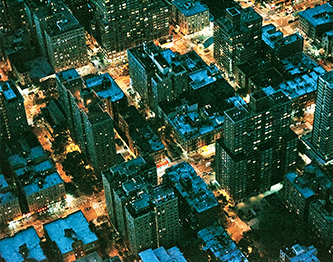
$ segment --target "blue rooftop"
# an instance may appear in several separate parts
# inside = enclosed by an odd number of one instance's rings
[[[186,162],[182,162],[174,166],[167,168],[164,176],[168,176],[171,181],[175,183],[175,187],[179,193],[188,203],[191,207],[195,209],[198,213],[203,212],[218,205],[218,203],[212,191],[209,190],[206,184],[202,178],[198,176],[196,172],[192,166]],[[182,185],[181,180],[184,180],[191,184],[191,189],[189,190]]]
[[[183,255],[178,248],[178,247],[175,246],[171,248],[167,250],[166,251],[164,247],[160,247],[154,250],[150,249],[148,249],[144,251],[139,253],[140,259],[141,257],[142,262],[185,262],[187,261],[184,257]]]
[[[4,261],[11,262],[18,262],[25,261],[20,253],[20,247],[25,244],[26,244],[29,253],[28,258],[34,261],[43,261],[47,259],[43,252],[40,246],[40,240],[34,228],[31,227],[27,229],[18,233],[14,237],[7,238],[0,240],[0,256],[6,260]]]
[[[63,71],[60,72],[55,75],[63,82],[64,81],[74,80],[72,79],[80,78],[80,76],[78,72],[77,73],[76,69],[73,68]]]
[[[3,189],[8,187],[8,184],[3,175],[0,175],[0,192],[2,188]]]
[[[333,10],[332,6],[328,3],[300,12],[299,14],[300,16],[305,18],[310,24],[316,27],[317,26],[322,25],[328,23],[333,23]]]
[[[316,194],[314,192],[311,188],[308,187],[306,182],[304,181],[302,177],[297,176],[297,174],[293,173],[288,173],[286,176],[286,177],[294,186],[297,190],[304,198],[308,198]]]
[[[2,93],[6,100],[9,101],[9,100],[17,98],[17,97],[16,93],[15,93],[13,88],[17,88],[16,87],[14,83],[10,81],[5,81],[7,82],[1,82],[0,85],[0,93]]]
[[[87,220],[83,215],[82,211],[78,211],[66,217],[47,224],[44,227],[50,238],[50,239],[56,243],[62,254],[65,254],[73,250],[72,245],[75,241],[72,239],[82,240],[84,246],[98,240],[96,234],[91,231],[89,227],[89,224]],[[73,234],[66,236],[65,231],[69,230],[72,229]]]
[[[86,80],[86,84],[87,88],[91,88],[92,89],[96,92],[99,97],[103,99],[108,98],[113,102],[117,101],[121,99],[125,96],[123,92],[118,85],[108,73],[103,74],[95,76]]]
[[[25,195],[28,195],[26,196],[33,194],[37,192],[56,185],[64,183],[63,179],[62,179],[58,173],[59,172],[55,172],[43,178],[39,179],[37,178],[33,181],[31,181],[32,183],[28,185],[23,188]]]
[[[207,6],[202,4],[198,1],[186,0],[173,0],[172,3],[187,17],[203,12],[207,11],[209,10]]]

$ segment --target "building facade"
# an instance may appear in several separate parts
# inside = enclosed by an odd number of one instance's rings
[[[229,75],[233,73],[236,65],[243,63],[256,57],[260,50],[262,29],[262,17],[251,8],[239,9],[234,7],[226,9],[226,17],[215,20],[214,33],[214,57],[218,65]]]
[[[55,71],[63,70],[74,67],[80,67],[88,64],[89,62],[87,53],[87,49],[85,37],[85,31],[78,21],[65,4],[60,0],[54,0],[47,3],[41,3],[33,5],[28,3],[27,8],[33,19],[31,22],[32,30],[36,30],[36,34],[39,46],[43,56],[47,58]]]
[[[329,141],[332,141],[333,137],[333,128],[332,130],[333,122],[333,99],[332,101],[333,93],[333,71],[330,71],[318,77],[316,107],[314,117],[312,136],[312,144],[314,147],[324,159],[326,161],[327,161],[333,158],[333,144]]]
[[[146,41],[150,41],[168,35],[169,31],[169,8],[164,1],[160,0],[149,1],[149,2],[142,0],[138,1],[130,0],[125,3],[119,0],[114,1],[104,0],[95,0],[93,1],[97,8],[96,15],[97,30],[99,31],[97,39],[100,39],[100,43],[105,52],[106,56],[110,59],[124,58],[125,50],[131,47],[141,44]]]
[[[192,0],[173,0],[171,7],[170,18],[174,25],[179,27],[179,30],[182,34],[187,35],[192,34],[198,32],[207,27],[209,27],[209,10],[207,6],[202,4],[198,1]]]
[[[299,13],[299,29],[306,37],[312,41],[321,41],[324,33],[328,31],[332,30],[333,24],[333,9],[332,4],[326,3],[304,11]]]
[[[88,159],[96,172],[100,172],[105,169],[112,166],[116,163],[116,151],[114,135],[114,122],[110,114],[111,113],[118,118],[117,106],[117,102],[122,103],[121,100],[124,99],[124,93],[118,88],[113,88],[110,76],[106,77],[108,83],[103,83],[104,75],[100,77],[96,76],[84,82],[84,81],[74,68],[57,73],[56,77],[59,96],[67,121],[68,126],[74,141],[78,143],[82,152],[87,154]],[[127,105],[126,101],[122,102]]]
[[[282,92],[278,92],[268,95],[264,91],[259,91],[252,94],[248,105],[239,105],[224,112],[224,137],[216,142],[216,180],[232,197],[236,202],[250,196],[269,190],[271,186],[283,180],[283,177],[286,173],[295,169],[297,153],[297,137],[289,130],[291,109],[291,100],[285,96]]]
[[[133,252],[137,253],[148,248],[154,248],[162,246],[170,247],[177,243],[179,236],[179,225],[178,200],[172,189],[166,188],[162,185],[154,188],[152,192],[148,195],[143,194],[141,198],[138,198],[131,202],[125,209],[128,233],[129,246]]]
[[[21,136],[28,127],[28,124],[24,104],[24,99],[17,87],[12,81],[0,82],[0,144],[4,145],[3,144],[3,140],[9,139]],[[2,147],[0,145],[0,150]]]
[[[5,223],[11,221],[16,218],[18,218],[22,216],[22,212],[20,206],[18,197],[12,192],[6,180],[3,175],[0,174],[0,222]]]

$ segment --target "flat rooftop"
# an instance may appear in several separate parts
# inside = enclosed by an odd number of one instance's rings
[[[61,254],[65,254],[73,250],[72,244],[74,243],[74,240],[81,240],[84,246],[98,240],[96,234],[91,231],[89,227],[89,223],[81,211],[76,212],[71,214],[64,218],[60,219],[54,221],[44,225],[44,228],[48,234],[51,240],[55,242],[60,250]]]
[[[142,262],[185,262],[187,261],[184,257],[182,253],[180,252],[179,248],[175,246],[166,250],[163,246],[153,250],[152,249],[148,249],[144,251],[139,253],[140,259],[141,257]]]
[[[66,70],[56,73],[56,77],[62,82],[65,82],[73,80],[81,77],[77,71],[73,68]]]
[[[189,85],[191,86],[193,90],[196,90],[213,83],[216,82],[217,78],[213,76],[210,75],[209,70],[208,68],[204,68],[200,70],[198,70],[189,74],[190,81]]]
[[[46,257],[42,250],[40,246],[40,240],[34,228],[30,227],[28,229],[21,231],[12,237],[6,238],[0,240],[0,255],[5,261],[10,262],[14,261],[16,262],[27,261],[22,256],[20,251],[25,246],[28,252],[28,259],[31,259],[31,261],[46,261]]]
[[[170,167],[165,170],[165,176],[169,176],[167,179],[172,181],[175,185],[175,187],[182,196],[188,203],[192,207],[199,213],[203,212],[219,205],[213,193],[208,189],[206,184],[200,176],[198,176],[196,172],[191,165],[185,162],[182,162],[174,166]],[[191,189],[186,189],[181,181],[186,181],[185,183],[190,186]]]
[[[63,179],[62,179],[58,173],[59,172],[54,172],[53,174],[47,175],[43,177],[39,177],[32,179],[31,178],[28,182],[27,180],[28,184],[25,187],[23,183],[23,190],[26,196],[33,194],[51,187],[62,184],[64,183]]]
[[[198,1],[192,0],[173,0],[172,3],[174,5],[178,8],[179,11],[187,17],[200,13],[207,11],[209,11],[208,7]]]
[[[320,78],[321,78],[328,83],[328,87],[331,89],[333,89],[333,72],[332,70],[328,72],[327,72],[320,76]]]
[[[118,85],[109,74],[110,73],[106,73],[104,74],[95,76],[86,80],[85,79],[86,87],[94,90],[99,97],[103,99],[108,98],[113,102],[117,101],[121,99],[125,96],[123,92]]]
[[[19,99],[23,101],[23,97],[22,96],[19,92],[15,84],[11,81],[7,81],[5,82],[1,82],[0,85],[0,91],[7,102],[13,101],[17,99]]]
[[[308,21],[309,23],[315,27],[321,25],[329,23],[333,23],[333,9],[331,4],[327,3],[326,4],[320,5],[316,7],[300,12],[299,15]]]
[[[202,249],[204,251],[210,251],[215,257],[218,261],[239,262],[248,262],[248,260],[238,248],[227,233],[221,226],[216,223],[208,227],[203,229],[198,232],[198,236],[202,241],[204,245]]]

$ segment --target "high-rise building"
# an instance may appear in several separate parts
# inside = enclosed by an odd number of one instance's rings
[[[314,147],[326,161],[333,159],[333,145],[332,141],[333,137],[333,71],[330,71],[320,76],[319,76],[317,84],[317,92],[316,107],[314,117],[312,136],[312,144]]]
[[[2,144],[1,140],[8,139],[22,135],[25,130],[28,126],[24,104],[24,99],[17,87],[12,81],[0,82],[0,144]]]
[[[155,185],[157,181],[156,167],[154,164],[154,172],[150,164],[146,163],[142,157],[123,163],[102,172],[103,182],[105,193],[106,203],[110,220],[115,226],[122,237],[128,241],[130,249],[135,253],[142,251],[149,248],[154,248],[162,246],[171,247],[176,243],[179,235],[179,230],[178,199],[175,195],[173,190],[162,185],[158,186]]]
[[[260,50],[261,37],[262,31],[262,17],[251,8],[241,9],[234,7],[226,9],[226,17],[215,20],[214,39],[214,57],[218,65],[225,70],[228,74],[232,74],[235,70],[235,66],[239,64],[255,58]]]
[[[95,21],[96,20],[99,31],[100,37],[99,36],[100,43],[109,59],[118,58],[118,53],[134,46],[141,44],[146,41],[150,41],[168,35],[169,31],[169,8],[164,1],[160,0],[147,1],[145,0],[130,0],[125,2],[120,0],[111,1],[107,0],[93,0],[93,1],[97,8]]]
[[[108,84],[100,86],[101,82],[97,76],[95,80],[88,83],[89,89],[75,69],[69,69],[56,74],[57,85],[59,96],[67,121],[70,132],[74,140],[79,145],[82,152],[86,153],[95,171],[99,172],[115,164],[116,162],[116,151],[114,137],[114,122],[109,112],[116,114],[112,108],[113,102],[118,101],[117,98],[123,98],[123,94],[121,90],[112,85],[109,78]],[[97,88],[96,91],[91,88]]]
[[[250,101],[248,105],[241,104],[224,112],[224,133],[223,138],[216,143],[216,179],[236,201],[238,201],[250,196],[269,190],[271,186],[283,180],[283,176],[288,172],[294,170],[297,156],[297,136],[290,129],[291,100],[281,92],[276,92],[269,95],[262,91],[258,91],[250,96]]]
[[[167,188],[162,185],[153,188],[149,193],[139,193],[135,199],[128,203],[125,209],[126,223],[128,235],[129,245],[133,252],[137,253],[148,248],[153,248],[162,246],[171,247],[177,243],[179,235],[179,229],[178,200],[171,188]]]
[[[49,61],[55,70],[58,71],[74,67],[80,67],[89,63],[84,28],[61,0],[51,0],[47,4],[40,2],[39,4],[33,3],[29,3],[26,5],[28,16],[28,23],[32,29],[36,31],[39,46],[42,53]]]

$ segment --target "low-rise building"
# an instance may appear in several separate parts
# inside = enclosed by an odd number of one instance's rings
[[[71,214],[64,218],[59,219],[44,225],[44,229],[46,237],[46,241],[53,242],[56,244],[61,254],[64,261],[66,261],[74,256],[76,259],[85,256],[85,254],[93,251],[99,246],[98,241],[97,235],[90,230],[89,224],[87,220],[81,211],[76,212]]]
[[[7,151],[6,149],[8,163],[18,187],[18,191],[23,195],[26,201],[22,206],[27,206],[27,210],[23,211],[33,213],[42,211],[48,208],[52,204],[66,198],[66,194],[64,184],[64,182],[56,170],[53,162],[48,157],[46,153],[38,141],[34,134],[28,133],[24,137],[20,137],[17,141],[12,141],[11,143],[7,143]],[[22,198],[21,200],[25,202]]]
[[[16,218],[22,216],[22,212],[20,206],[18,197],[12,192],[6,180],[3,175],[0,174],[0,222],[5,223],[11,221]]]
[[[323,34],[328,31],[332,30],[333,24],[333,9],[332,4],[326,3],[307,10],[303,11],[299,13],[299,29],[305,36],[313,41],[321,41]]]
[[[183,162],[174,166],[167,168],[163,177],[163,183],[168,186],[171,186],[175,191],[179,201],[180,218],[184,220],[187,220],[193,229],[201,229],[213,223],[218,220],[219,207],[218,203],[213,193],[208,188],[206,184],[200,176],[196,172],[192,166],[185,162]]]
[[[6,238],[0,240],[0,257],[5,260],[3,261],[10,262],[14,261],[17,262],[29,261],[46,262],[47,259],[40,245],[40,240],[34,228],[30,226],[28,229],[21,231],[12,237]]]
[[[172,22],[176,27],[178,26],[181,33],[185,35],[196,33],[209,26],[209,10],[207,6],[195,0],[174,0],[170,2],[172,3],[170,17]]]
[[[25,195],[30,213],[40,212],[49,208],[53,204],[62,200],[66,199],[66,194],[64,182],[57,171],[53,173],[48,175],[44,175],[40,173],[28,173],[18,177],[19,182],[21,185],[24,196]]]
[[[285,37],[282,32],[278,30],[272,23],[262,27],[262,39],[265,44],[264,47],[269,57],[271,62],[274,59],[283,59],[290,56],[295,53],[303,51],[303,38],[297,33],[292,34]]]
[[[187,261],[184,257],[182,253],[180,251],[178,247],[175,246],[166,250],[164,247],[160,247],[156,249],[152,250],[153,249],[148,249],[139,253],[140,259],[141,257],[142,262],[164,262],[168,261],[179,262],[185,262]]]
[[[209,253],[210,256],[217,261],[248,262],[248,259],[244,255],[237,247],[228,234],[221,226],[216,223],[212,225],[203,229],[198,232],[198,237],[201,241],[203,246],[202,245],[202,250]]]
[[[320,261],[317,257],[317,249],[313,246],[305,247],[307,246],[302,246],[298,244],[295,244],[297,245],[293,245],[290,249],[289,247],[284,247],[284,248],[280,250],[280,261],[283,262],[297,262],[301,261],[308,262],[320,262]]]
[[[176,100],[171,103],[164,102],[159,104],[159,108],[160,114],[165,123],[173,129],[176,140],[186,152],[192,152],[206,145],[213,143],[220,138],[223,133],[224,111],[238,104],[247,104],[239,96],[233,97],[233,93],[228,92],[224,93],[217,90],[223,85],[216,85],[211,88],[199,90],[196,90],[194,94],[190,96],[186,96]]]

